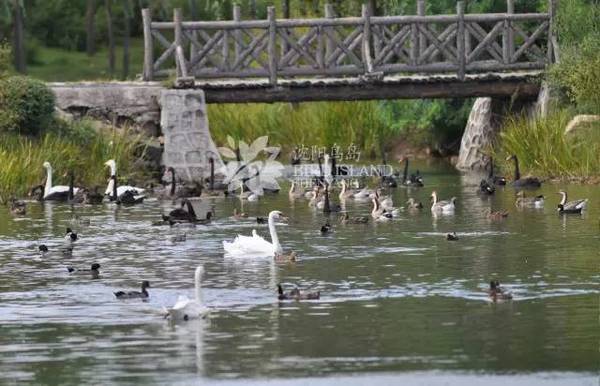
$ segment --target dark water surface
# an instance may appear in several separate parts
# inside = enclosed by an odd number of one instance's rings
[[[325,221],[323,213],[310,209],[302,198],[291,206],[286,192],[243,206],[252,217],[279,208],[290,217],[289,224],[277,227],[284,249],[298,251],[299,263],[276,265],[269,260],[223,257],[222,240],[232,240],[237,233],[248,234],[254,228],[267,237],[267,227],[249,220],[235,221],[230,216],[239,199],[208,199],[196,203],[198,213],[213,208],[218,219],[211,225],[192,228],[151,227],[150,223],[172,207],[174,203],[151,200],[137,207],[119,208],[112,204],[93,207],[30,203],[26,218],[12,218],[5,209],[0,212],[0,384],[208,383],[218,380],[225,384],[263,384],[266,378],[276,378],[276,383],[334,385],[415,383],[432,384],[598,384],[600,330],[599,326],[600,260],[600,187],[547,185],[537,191],[547,196],[545,209],[515,209],[513,188],[500,189],[494,197],[482,199],[471,182],[443,166],[431,166],[426,172],[425,189],[397,188],[392,195],[399,206],[410,196],[426,202],[433,188],[443,198],[458,197],[456,214],[435,219],[428,208],[417,214],[406,212],[390,223],[338,226],[335,214],[330,219],[336,231],[323,237],[318,230]],[[161,316],[161,308],[172,305],[180,293],[193,297],[193,271],[200,262],[206,267],[203,284],[206,303],[213,310],[207,320],[172,325]],[[274,292],[278,282],[322,291],[321,301],[278,303]],[[559,188],[567,188],[572,198],[590,198],[589,210],[584,215],[560,216],[555,212]],[[80,236],[71,258],[61,254],[62,237],[74,214],[91,221],[89,225],[74,225]],[[117,301],[112,292],[119,289],[136,289],[143,279],[152,282],[150,301]],[[514,295],[514,301],[495,304],[489,302],[485,290],[491,278],[498,278]],[[66,265],[88,266],[95,261],[102,265],[100,281],[68,275]],[[483,211],[509,208],[510,216],[504,221],[489,221]],[[347,210],[353,215],[368,214],[371,205],[348,201]],[[46,243],[52,252],[40,259],[37,244]],[[456,230],[461,240],[448,243],[444,234]],[[186,243],[172,243],[170,236],[187,233]]]

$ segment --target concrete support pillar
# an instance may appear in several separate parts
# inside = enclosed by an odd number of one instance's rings
[[[175,168],[177,175],[188,181],[201,181],[210,175],[209,160],[213,158],[215,165],[215,170],[219,170],[223,164],[212,138],[209,129],[204,93],[202,90],[186,89],[182,90],[172,89],[165,89],[160,92],[161,118],[161,126],[164,136],[164,152],[163,165]]]

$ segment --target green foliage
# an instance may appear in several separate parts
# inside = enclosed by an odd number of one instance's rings
[[[564,0],[560,5],[558,16],[558,29],[560,45],[560,63],[553,66],[549,74],[550,80],[557,86],[564,91],[569,100],[575,104],[579,112],[590,113],[600,113],[600,4],[581,0]]]
[[[7,42],[0,42],[0,79],[6,76],[11,67],[11,49]]]
[[[495,151],[496,155],[495,159],[501,162],[509,155],[514,154],[518,156],[521,168],[529,173],[533,173],[548,176],[596,176],[600,174],[600,124],[591,125],[589,129],[583,129],[573,134],[565,135],[564,130],[572,115],[568,110],[560,110],[546,117],[533,120],[526,117],[518,117],[510,119],[505,125],[500,135],[499,147]],[[512,164],[504,163],[504,167],[507,172],[511,170]]]
[[[37,135],[51,123],[55,99],[53,93],[43,82],[26,77],[20,76],[13,76],[0,80],[0,132],[4,132],[11,131],[23,134],[30,134]]]
[[[104,185],[106,181],[105,169],[103,165],[105,161],[112,158],[116,160],[119,166],[119,174],[125,178],[136,177],[141,177],[139,168],[135,168],[135,155],[140,147],[140,137],[132,135],[126,131],[108,130],[97,132],[92,128],[91,122],[83,121],[75,123],[61,123],[60,132],[49,132],[38,138],[26,137],[11,133],[0,136],[0,162],[3,166],[0,170],[0,199],[5,200],[12,195],[22,196],[26,194],[31,187],[41,183],[45,175],[42,167],[43,161],[49,161],[57,172],[54,183],[67,185],[68,181],[62,174],[73,170],[76,176],[76,184],[85,186]]]

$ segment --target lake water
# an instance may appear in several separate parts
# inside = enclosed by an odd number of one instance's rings
[[[197,212],[213,209],[217,218],[211,225],[192,228],[153,227],[149,224],[176,204],[151,200],[139,206],[118,208],[114,205],[88,206],[30,202],[27,217],[14,218],[5,210],[0,211],[0,384],[109,384],[114,383],[187,384],[191,383],[264,384],[269,377],[275,384],[362,385],[417,384],[597,384],[599,360],[600,226],[600,187],[546,184],[538,192],[547,196],[546,208],[518,210],[514,205],[514,188],[499,189],[494,197],[477,196],[475,186],[446,165],[423,165],[426,187],[419,189],[397,188],[391,192],[397,204],[412,196],[426,203],[433,188],[441,198],[458,197],[455,215],[433,218],[428,208],[419,213],[406,212],[390,223],[338,226],[336,214],[330,217],[335,232],[324,237],[318,232],[326,217],[299,199],[291,206],[286,191],[243,206],[249,216],[265,215],[272,209],[282,210],[291,220],[277,229],[284,248],[298,252],[299,260],[296,264],[275,264],[269,260],[224,257],[222,241],[256,230],[267,238],[267,225],[257,225],[254,220],[234,221],[230,216],[239,199],[207,199],[196,203]],[[212,312],[207,320],[173,324],[162,317],[161,308],[172,305],[180,293],[193,297],[193,271],[200,262],[206,267],[203,283],[205,299]],[[556,213],[559,188],[567,188],[572,198],[590,198],[589,210],[584,215],[561,216]],[[320,301],[277,302],[276,283],[321,291]],[[64,230],[76,213],[91,224],[74,226],[80,237],[70,258],[60,252]],[[112,291],[138,288],[142,279],[151,281],[149,302],[116,300]],[[491,278],[497,279],[515,295],[512,301],[494,304],[488,300],[486,289]],[[87,267],[95,261],[102,265],[100,280],[68,275],[66,266]],[[489,208],[510,210],[507,220],[491,222],[483,212]],[[370,204],[347,202],[350,215],[368,215]],[[50,248],[49,255],[40,258],[36,247],[42,242]],[[170,236],[187,233],[185,243],[171,243]],[[445,241],[446,232],[457,231],[460,241]]]

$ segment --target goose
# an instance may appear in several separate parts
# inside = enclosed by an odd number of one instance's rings
[[[325,222],[327,223],[322,226],[321,225],[320,231],[322,235],[324,235],[330,233],[332,231],[332,227],[329,222]]]
[[[537,188],[541,187],[541,181],[536,177],[529,177],[521,178],[519,166],[518,159],[516,155],[511,155],[505,159],[508,161],[513,159],[514,163],[514,180],[512,183],[513,186],[519,188]]]
[[[269,229],[271,238],[271,242],[269,242],[257,234],[255,230],[252,231],[252,236],[247,236],[239,235],[231,242],[223,241],[223,246],[226,253],[233,256],[240,257],[245,257],[249,255],[256,256],[267,256],[272,257],[276,254],[282,253],[283,251],[279,241],[275,226],[275,221],[280,220],[286,220],[282,212],[275,210],[269,213],[268,220]]]
[[[487,218],[493,220],[500,220],[505,218],[508,217],[509,212],[507,210],[495,211],[488,210],[487,213]]]
[[[69,197],[69,186],[62,185],[52,186],[53,169],[51,165],[48,161],[43,162],[43,166],[46,170],[46,182],[44,188],[43,196],[43,200],[50,201],[67,201]],[[73,194],[76,194],[79,190],[79,188],[73,188]]]
[[[352,197],[356,200],[367,200],[375,193],[374,190],[370,189],[369,189],[365,187],[359,191],[354,193]]]
[[[104,196],[100,193],[98,192],[99,188],[99,186],[93,186],[95,187],[91,190],[93,191],[86,190],[84,193],[84,197],[83,202],[84,204],[93,205],[97,205],[102,203]]]
[[[195,270],[194,276],[195,292],[195,299],[190,299],[184,295],[179,296],[175,304],[171,308],[167,309],[166,317],[172,320],[182,320],[186,321],[191,319],[195,319],[204,317],[209,313],[209,309],[204,305],[201,284],[201,279],[204,272],[203,265],[199,265]]]
[[[78,240],[78,236],[77,233],[73,232],[71,228],[69,227],[66,228],[66,233],[64,237],[65,240],[69,242],[74,242]]]
[[[345,200],[352,197],[353,195],[353,193],[352,192],[347,190],[347,184],[344,178],[343,180],[342,178],[341,183],[342,187],[340,192],[339,194],[339,198],[341,202],[345,202],[343,201]]]
[[[392,215],[391,213],[385,211],[379,204],[378,200],[374,197],[372,198],[373,208],[371,214],[375,221],[387,221],[391,220],[393,216]]]
[[[417,202],[414,198],[409,198],[407,202],[406,203],[408,209],[411,210],[419,210],[423,209],[423,205],[421,202]]]
[[[493,195],[495,192],[495,187],[489,180],[483,179],[480,182],[479,186],[478,193],[485,195]]]
[[[320,299],[320,291],[314,292],[301,293],[299,289],[296,288],[288,292],[284,292],[281,284],[278,284],[278,300],[316,300]]]
[[[116,185],[117,180],[116,176],[117,174],[116,163],[114,159],[112,159],[105,162],[105,166],[110,167],[110,173],[111,177],[109,180],[105,193],[106,196],[110,196],[113,201],[117,199],[113,197],[115,196],[114,191],[113,185]],[[132,191],[135,196],[142,195],[145,191],[145,189],[127,185],[123,185],[116,188],[116,196],[119,197],[127,191]]]
[[[67,267],[67,271],[72,274],[88,275],[92,275],[92,279],[98,279],[99,277],[99,270],[101,266],[97,263],[93,263],[90,269],[84,269],[72,267]]]
[[[44,185],[37,185],[33,187],[32,187],[28,193],[28,196],[34,198],[38,201],[43,201],[44,191]]]
[[[289,192],[288,191],[289,198],[292,202],[293,201],[296,199],[302,198],[304,195],[304,193],[296,189],[296,184],[295,180],[292,180],[291,186]]]
[[[350,217],[348,213],[343,213],[342,218],[341,216],[340,223],[343,224],[363,224],[368,223],[369,219],[368,217],[364,216],[354,217]]]
[[[150,288],[150,283],[146,280],[141,283],[141,290],[140,292],[136,291],[128,291],[130,292],[120,291],[114,292],[114,294],[117,298],[118,299],[136,299],[134,298],[147,299],[149,296],[149,292],[148,294],[147,288]]]
[[[297,260],[297,254],[294,250],[288,254],[281,253],[279,254],[275,254],[274,261],[280,263],[296,262]]]
[[[544,204],[544,196],[540,195],[533,197],[525,197],[524,192],[520,191],[516,194],[517,198],[515,204],[518,207],[526,207],[543,208]]]
[[[490,281],[490,287],[488,291],[488,294],[492,301],[495,302],[498,300],[509,300],[513,298],[511,293],[507,292],[506,292],[500,287],[500,283],[496,280],[496,281],[491,280],[493,281]]]
[[[248,217],[248,215],[244,212],[238,212],[238,209],[236,208],[235,207],[233,211],[232,218],[235,220],[240,220]]]
[[[174,221],[193,222],[197,219],[192,203],[187,199],[183,199],[181,202],[181,207],[173,210],[168,213],[168,218]],[[185,205],[186,209],[183,209]]]
[[[27,207],[26,208],[26,203],[23,201],[17,200],[17,199],[13,197],[10,201],[10,210],[11,214],[17,216],[21,216],[26,215]]]
[[[456,233],[457,232],[451,232],[453,233],[449,233],[446,235],[446,239],[449,241],[458,241],[459,239],[459,238]]]
[[[455,205],[456,197],[453,197],[449,200],[442,200],[438,201],[438,199],[436,191],[433,191],[431,195],[433,201],[431,209],[432,212],[440,213],[453,213],[455,209]]]
[[[244,190],[244,183],[240,181],[240,194],[239,196],[240,200],[246,200],[250,202],[253,202],[258,201],[259,197],[257,194],[250,191],[246,192]]]
[[[84,199],[84,195],[86,190],[85,188],[81,188],[76,192],[75,193],[74,182],[74,174],[71,170],[71,172],[69,172],[69,187],[67,201],[70,203],[75,204],[79,204],[83,203]]]
[[[580,213],[586,209],[587,205],[588,199],[581,199],[573,201],[567,202],[567,194],[565,191],[561,190],[558,192],[562,197],[557,209],[559,213],[570,214],[575,214]]]

